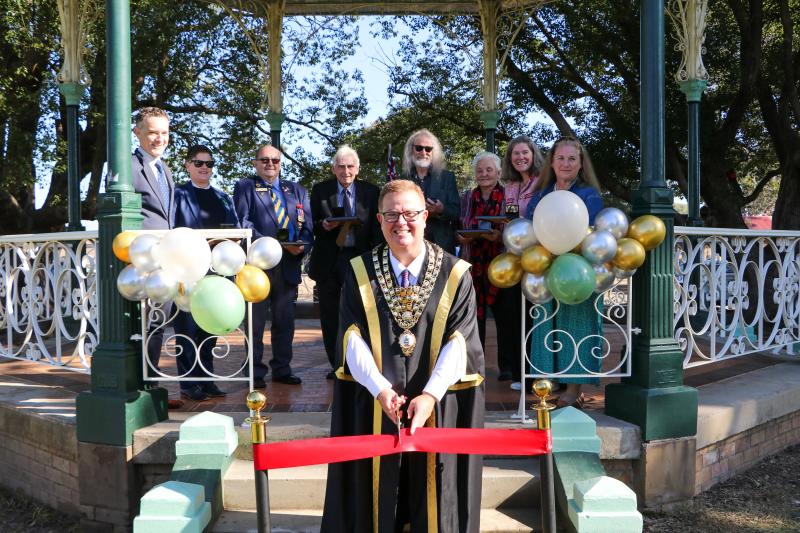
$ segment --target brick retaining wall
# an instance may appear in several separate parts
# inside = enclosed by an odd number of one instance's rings
[[[789,446],[800,443],[800,411],[795,411],[717,442],[697,451],[696,460],[695,495],[708,489],[712,486],[748,469],[760,460],[778,453]]]
[[[59,511],[77,516],[80,511],[79,502],[77,444],[74,421],[47,417],[20,410],[16,407],[0,404],[0,477],[4,486],[11,490],[17,490]]]

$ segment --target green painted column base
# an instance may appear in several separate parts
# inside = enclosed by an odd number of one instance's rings
[[[79,441],[101,444],[118,445],[122,442],[131,446],[133,434],[139,428],[146,427],[167,419],[167,390],[162,388],[153,388],[148,390],[132,392],[128,397],[94,391],[81,393],[76,397],[77,421],[77,436]]]
[[[141,500],[140,515],[133,520],[133,533],[201,533],[207,527],[211,520],[211,507],[205,500],[204,490],[202,486],[174,481],[169,481],[151,489]]]
[[[696,435],[697,425],[698,394],[695,388],[682,385],[662,388],[646,388],[636,385],[624,383],[614,383],[606,386],[605,414],[640,426],[642,434],[642,440],[647,441]]]

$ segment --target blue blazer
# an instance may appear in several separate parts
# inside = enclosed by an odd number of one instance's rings
[[[249,228],[253,230],[253,240],[266,236],[277,237],[278,231],[277,217],[268,191],[255,190],[261,187],[261,179],[255,175],[237,181],[234,187],[234,205],[242,228]],[[284,250],[280,266],[287,283],[298,285],[301,279],[301,266],[303,255],[310,252],[313,241],[313,224],[309,196],[305,188],[295,182],[280,180],[279,184],[286,201],[286,208],[289,218],[289,223],[296,229],[298,224],[298,206],[303,212],[304,218],[299,236],[295,234],[295,240],[301,240],[307,243],[303,254],[294,255]]]
[[[202,223],[200,218],[199,207],[194,187],[191,182],[186,182],[176,186],[174,195],[175,201],[175,227],[185,227],[197,229],[202,229]],[[228,194],[212,186],[211,188],[221,203],[224,207],[226,216],[224,224],[229,224],[236,228],[241,227],[231,198]]]
[[[143,156],[138,148],[132,155],[132,183],[135,191],[141,195],[142,206],[141,211],[143,217],[142,229],[153,229],[157,230],[174,228],[175,215],[174,186],[171,173],[166,164],[162,161],[170,194],[169,210],[163,203],[158,182],[149,165],[145,165]]]
[[[576,180],[569,191],[579,196],[586,205],[589,217],[589,225],[593,226],[597,213],[603,209],[603,201],[598,191],[594,188],[584,184],[581,180]],[[555,179],[554,181],[544,189],[534,193],[526,209],[525,217],[531,220],[534,210],[543,197],[554,190],[555,184]]]

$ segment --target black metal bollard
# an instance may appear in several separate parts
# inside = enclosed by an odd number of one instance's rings
[[[269,497],[268,474],[268,470],[254,470],[256,497],[257,521],[257,529],[258,533],[271,533],[270,510]],[[262,417],[260,412],[264,407],[266,403],[266,396],[262,393],[258,391],[251,391],[247,397],[247,406],[251,411],[255,411],[255,415],[247,419],[251,426],[251,434],[253,445],[266,443],[266,424],[269,420],[269,417]]]
[[[553,456],[552,452],[539,456],[541,481],[540,486],[540,496],[541,526],[543,533],[556,533],[556,515]],[[547,380],[537,380],[534,385],[534,392],[539,398],[539,402],[533,406],[537,413],[538,430],[550,430],[550,411],[555,407],[551,404],[547,404],[546,400],[552,389],[552,384]]]

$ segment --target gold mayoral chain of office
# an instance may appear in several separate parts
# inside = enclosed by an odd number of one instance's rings
[[[384,246],[382,252],[378,249],[374,249],[372,253],[373,262],[379,284],[385,299],[395,321],[403,330],[398,340],[403,355],[408,357],[413,353],[417,340],[411,329],[415,327],[428,302],[441,267],[443,252],[441,248],[425,241],[428,257],[427,266],[423,276],[421,282],[409,287],[400,287],[396,282],[389,265],[389,246]]]

